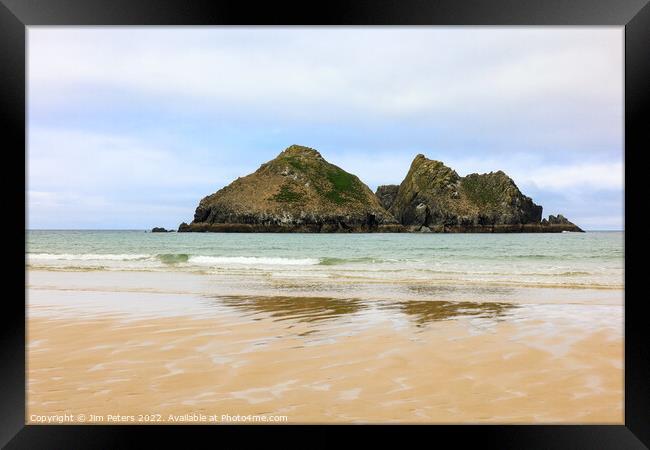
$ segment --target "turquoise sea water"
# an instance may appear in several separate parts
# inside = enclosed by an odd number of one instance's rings
[[[622,289],[624,273],[623,232],[602,232],[543,234],[260,234],[210,233],[150,233],[143,231],[49,231],[33,230],[27,232],[26,258],[28,267],[35,269],[65,271],[124,271],[187,272],[293,278],[326,279],[353,283],[373,280],[438,284],[488,284],[533,287],[552,287]]]

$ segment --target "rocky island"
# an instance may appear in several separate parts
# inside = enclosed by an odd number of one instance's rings
[[[292,144],[274,159],[261,165],[254,173],[239,178],[215,193],[203,198],[196,209],[193,222],[179,225],[178,232],[544,232],[583,231],[560,214],[542,220],[542,206],[536,205],[531,198],[522,194],[511,178],[501,171],[484,174],[472,174],[462,177],[439,161],[431,160],[420,154],[415,157],[405,178],[400,185],[379,186],[375,194],[356,176],[326,161],[317,150]]]
[[[155,227],[150,231],[153,233],[163,233],[172,232],[176,230],[168,230],[163,227]]]

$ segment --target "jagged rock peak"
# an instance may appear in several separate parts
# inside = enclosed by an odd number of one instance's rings
[[[400,185],[397,195],[389,210],[402,225],[421,227],[482,227],[505,224],[515,224],[538,223],[541,218],[542,208],[520,192],[513,180],[501,171],[484,174],[471,174],[462,178],[453,170],[440,161],[429,159],[420,154],[415,157],[405,178]]]
[[[321,154],[315,149],[308,147],[294,144],[288,147],[281,152],[279,156],[301,156],[314,157],[318,158],[323,159]]]

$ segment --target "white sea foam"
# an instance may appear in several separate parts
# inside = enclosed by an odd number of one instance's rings
[[[38,253],[31,253],[27,255],[29,260],[47,260],[76,261],[99,261],[108,260],[115,261],[138,260],[152,258],[152,255],[142,254],[60,254]]]
[[[261,265],[281,265],[302,266],[315,265],[319,264],[320,260],[313,258],[293,258],[271,257],[243,257],[245,256],[229,257],[201,256],[190,256],[188,263],[196,265],[201,265],[215,267],[219,266],[240,265],[254,266]]]
[[[312,258],[257,257],[243,256],[200,256],[190,256],[187,260],[187,265],[210,267],[226,267],[235,265],[240,266],[305,266],[316,265],[320,263],[320,259]],[[27,255],[30,262],[49,261],[86,261],[90,262],[97,261],[159,261],[159,255],[139,254],[60,254],[38,253],[32,253]]]

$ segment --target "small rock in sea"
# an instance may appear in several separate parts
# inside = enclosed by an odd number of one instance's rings
[[[154,227],[151,231],[152,233],[163,232],[167,232],[172,230],[167,230],[163,227]]]

